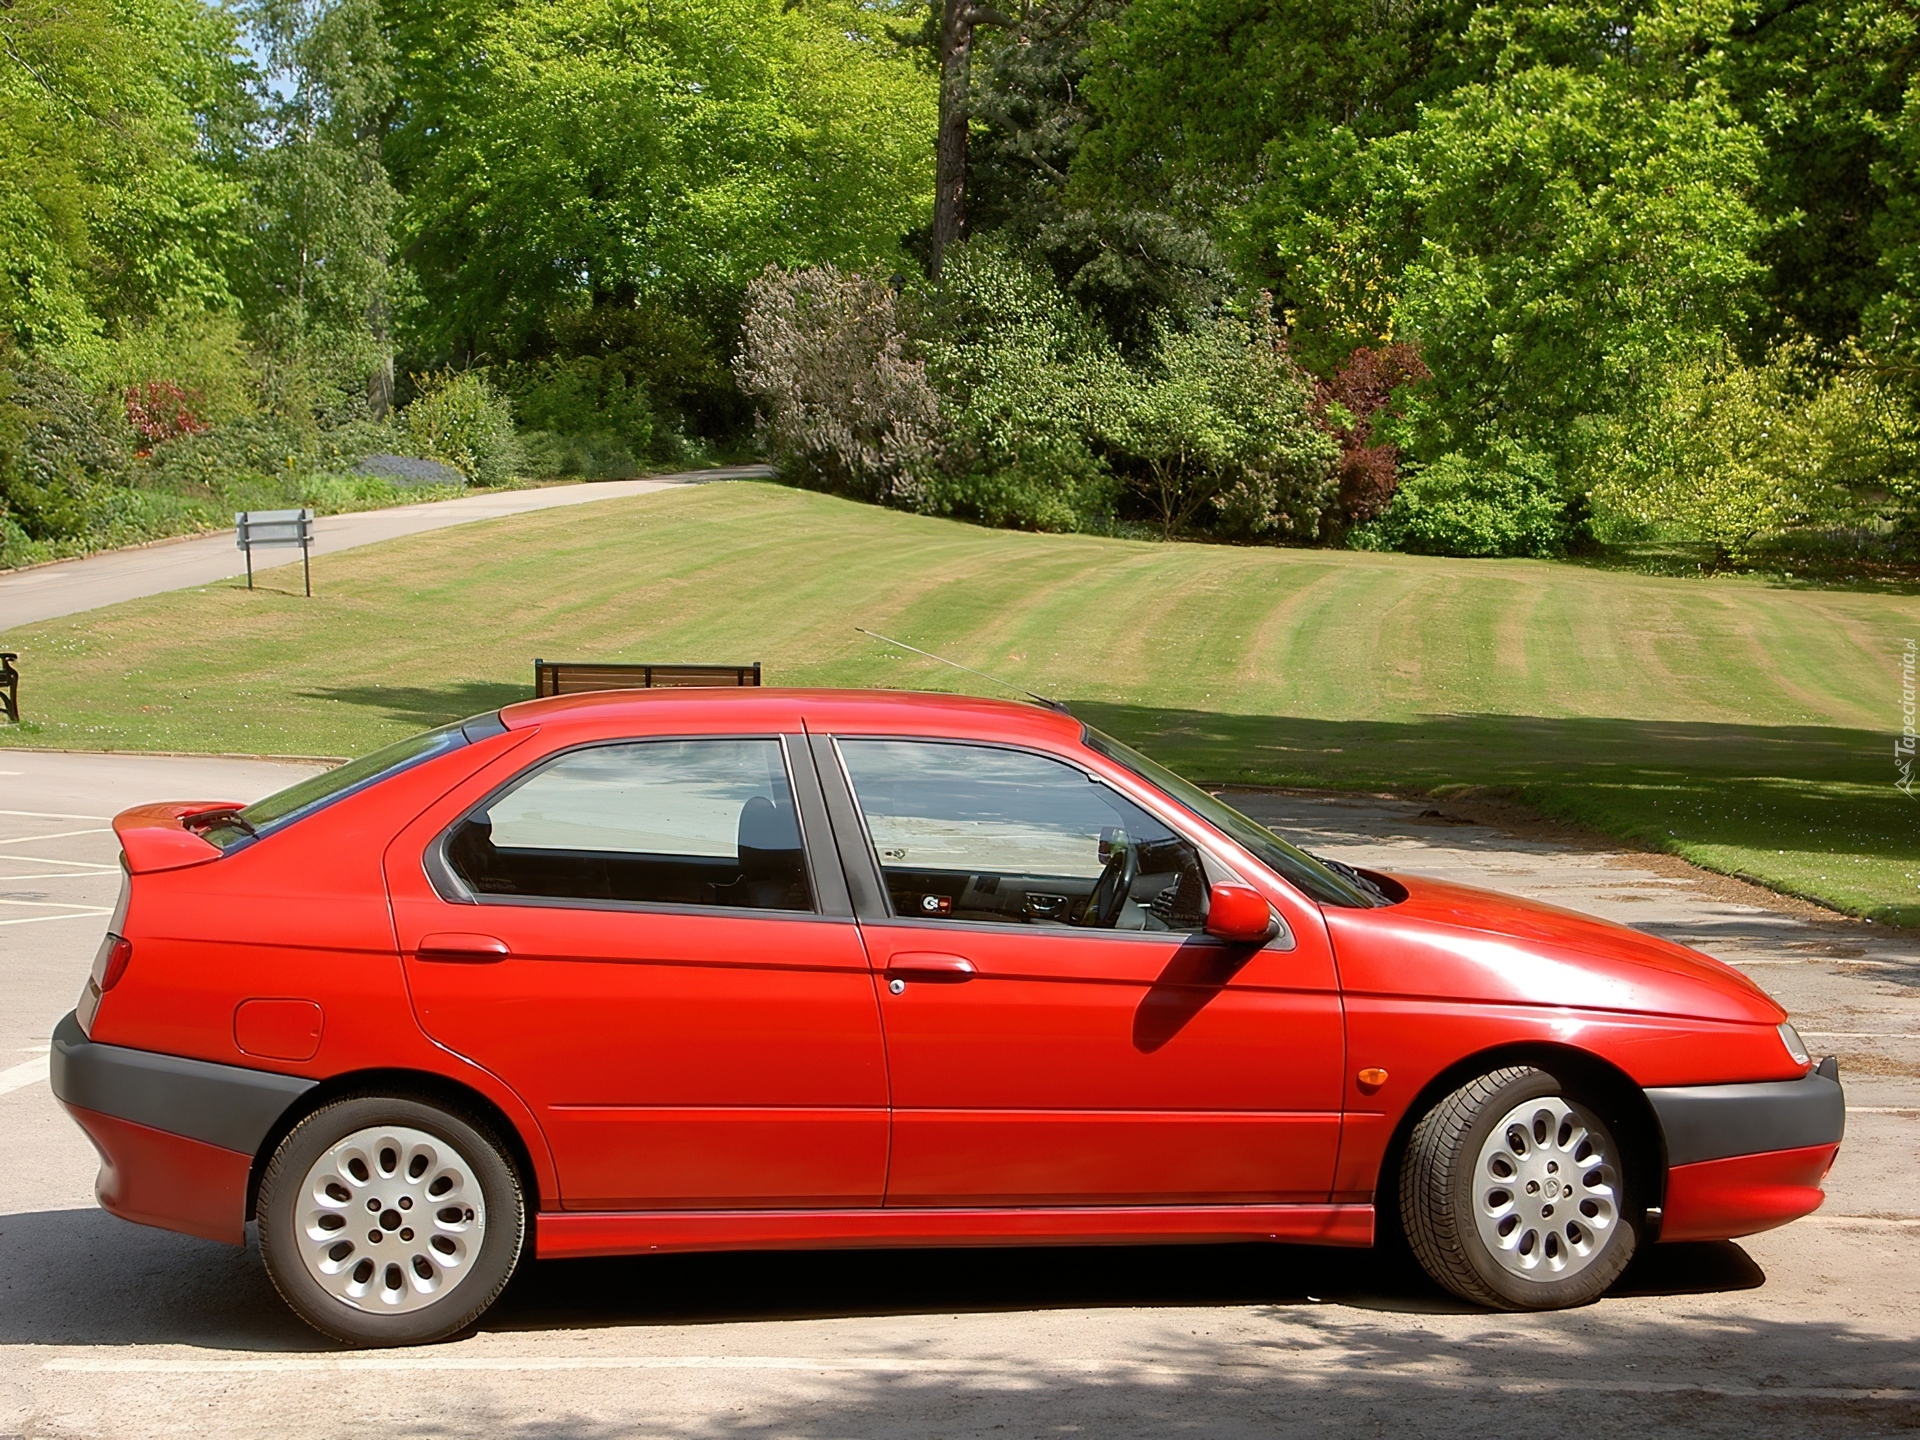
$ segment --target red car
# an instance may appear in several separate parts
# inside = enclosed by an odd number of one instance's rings
[[[1844,1101],[1832,1059],[1814,1066],[1778,1005],[1738,971],[1678,945],[1559,909],[1432,881],[1357,871],[1304,854],[1187,782],[1057,710],[949,695],[751,690],[622,692],[534,701],[413,738],[243,808],[215,801],[141,806],[116,818],[129,878],[79,1005],[53,1035],[53,1088],[100,1150],[99,1201],[118,1216],[238,1244],[255,1218],[265,1265],[287,1302],[321,1332],[362,1345],[419,1342],[459,1332],[489,1308],[528,1248],[541,1257],[800,1247],[1277,1240],[1366,1247],[1393,1224],[1439,1284],[1488,1306],[1536,1310],[1594,1300],[1649,1241],[1738,1237],[1813,1211],[1843,1133]]]

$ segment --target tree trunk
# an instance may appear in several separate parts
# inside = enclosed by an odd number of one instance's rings
[[[936,185],[930,268],[937,278],[946,248],[961,239],[965,228],[965,193],[969,131],[969,75],[971,51],[977,11],[973,0],[945,0],[939,39],[939,116],[936,146]]]
[[[394,368],[392,355],[388,354],[373,367],[368,377],[368,409],[372,419],[383,422],[391,412],[394,384]]]

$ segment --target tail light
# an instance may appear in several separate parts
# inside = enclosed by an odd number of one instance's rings
[[[132,959],[133,945],[121,933],[127,925],[131,896],[131,874],[123,874],[122,888],[95,958],[89,977],[76,1006],[76,1018],[83,1033],[90,1036],[93,1022],[104,994],[118,984],[125,974]]]
[[[133,947],[130,940],[109,933],[103,940],[93,968],[93,980],[102,994],[111,991],[124,976],[133,955]]]

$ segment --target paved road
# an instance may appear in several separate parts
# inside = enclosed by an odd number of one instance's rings
[[[0,572],[0,633],[11,627],[244,574],[245,560],[229,531],[213,535],[102,554],[21,571]],[[647,493],[671,486],[730,479],[763,477],[770,473],[764,466],[746,466],[610,481],[475,494],[456,499],[318,518],[313,554],[322,555],[380,541],[464,523]],[[298,564],[298,551],[265,551],[268,565],[282,565],[289,553]],[[256,573],[264,567],[256,556]]]
[[[189,795],[252,796],[305,772],[277,764],[0,752],[0,995],[0,1154],[0,1436],[435,1437],[1086,1437],[1529,1436],[1867,1436],[1920,1430],[1920,955],[1868,927],[1786,916],[1730,883],[1695,879],[1664,863],[1420,817],[1418,805],[1255,795],[1244,804],[1339,857],[1496,885],[1631,921],[1724,954],[1784,998],[1814,1042],[1841,1054],[1854,1113],[1825,1212],[1737,1245],[1656,1247],[1600,1305],[1552,1316],[1489,1315],[1457,1305],[1395,1264],[1353,1253],[1270,1246],[686,1257],[534,1265],[476,1335],[428,1350],[352,1356],[320,1341],[279,1307],[254,1254],[124,1224],[91,1205],[95,1157],[44,1087],[45,1036],[78,991],[118,882],[102,816],[134,800]]]

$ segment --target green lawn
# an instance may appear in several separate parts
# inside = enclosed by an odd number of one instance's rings
[[[1920,631],[1920,603],[1905,595],[1795,589],[1754,579],[1672,580],[1530,561],[1464,561],[1342,552],[1179,545],[999,532],[895,513],[760,483],[689,489],[451,529],[315,561],[315,596],[224,583],[0,634],[22,657],[27,728],[0,730],[0,744],[341,755],[527,694],[531,658],[764,661],[770,683],[988,689],[962,675],[856,635],[855,624],[880,630],[1072,701],[1075,711],[1203,780],[1401,790],[1504,785],[1535,807],[1878,919],[1920,924],[1920,803],[1894,788],[1900,648]]]

